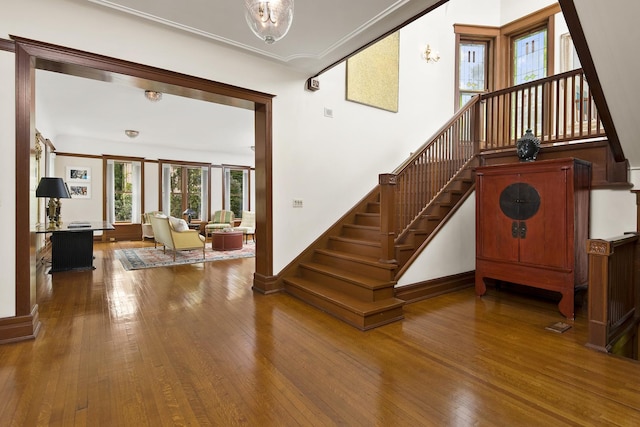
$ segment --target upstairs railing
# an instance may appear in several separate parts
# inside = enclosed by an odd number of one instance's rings
[[[381,225],[383,260],[394,262],[394,243],[427,208],[459,171],[481,151],[515,149],[518,140],[529,129],[540,139],[542,145],[565,144],[575,141],[594,139],[606,136],[583,71],[579,69],[528,83],[474,97],[445,124],[431,139],[391,174],[380,174],[381,196]]]
[[[481,132],[480,150],[497,150],[515,147],[518,139],[530,128],[543,144],[567,143],[573,141],[606,136],[589,87],[582,69],[578,69],[560,74],[490,93],[480,95],[484,107],[482,111],[482,121],[484,128]]]

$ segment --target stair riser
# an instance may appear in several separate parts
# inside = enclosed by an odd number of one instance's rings
[[[394,275],[394,271],[386,268],[365,264],[347,259],[340,258],[316,252],[314,255],[314,260],[319,263],[334,267],[339,268],[362,275],[366,277],[372,278],[383,281],[391,281]]]
[[[349,281],[325,274],[321,272],[305,268],[304,266],[300,266],[300,276],[308,280],[313,281],[330,289],[342,292],[350,296],[369,302],[378,301],[394,297],[394,288],[391,282],[388,287],[374,290],[359,286]]]
[[[376,313],[369,316],[362,316],[355,313],[322,298],[304,291],[305,290],[292,286],[286,285],[285,289],[288,293],[313,306],[359,329],[364,330],[370,329],[403,319],[403,311],[402,307],[397,307],[384,312]]]
[[[367,205],[366,212],[369,213],[380,213],[380,203],[368,203]]]
[[[355,224],[365,226],[370,226],[379,227],[380,225],[380,216],[378,215],[379,216],[364,215],[356,214],[355,220]]]
[[[380,259],[381,255],[381,250],[380,246],[374,246],[366,244],[361,244],[353,242],[349,242],[337,240],[331,240],[329,245],[330,249],[338,251],[345,252],[353,254],[371,257]]]
[[[358,239],[369,240],[380,240],[380,230],[373,230],[343,226],[342,233],[343,237]]]

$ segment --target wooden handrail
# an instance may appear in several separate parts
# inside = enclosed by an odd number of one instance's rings
[[[415,153],[394,171],[395,207],[390,211],[382,204],[380,212],[393,212],[394,233],[397,238],[441,191],[450,180],[475,156],[477,144],[474,130],[479,102],[479,97],[474,97],[441,128]]]

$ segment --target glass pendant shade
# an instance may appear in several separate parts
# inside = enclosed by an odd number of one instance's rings
[[[267,1],[251,0],[245,0],[245,16],[247,23],[255,35],[269,44],[276,42],[285,36],[289,30],[292,24],[294,8],[294,0],[271,0]]]

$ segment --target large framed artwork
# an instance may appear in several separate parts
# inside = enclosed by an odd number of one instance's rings
[[[355,102],[393,112],[398,112],[399,76],[399,32],[394,32],[385,38],[348,59],[346,67],[346,100]]]

